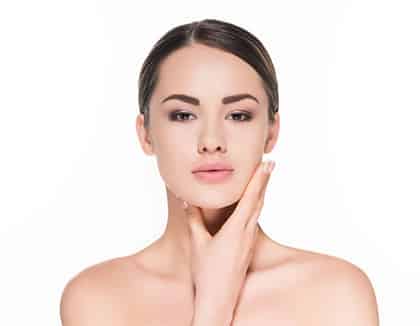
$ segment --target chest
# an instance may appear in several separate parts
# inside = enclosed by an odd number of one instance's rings
[[[288,295],[284,293],[277,295],[274,291],[264,295],[255,295],[245,292],[239,300],[231,326],[255,326],[259,325],[270,326],[274,325],[293,326],[308,325],[307,312],[302,301],[298,304],[299,299],[292,295]],[[136,309],[132,309],[124,316],[121,325],[128,326],[138,326],[142,325],[159,326],[183,326],[190,325],[193,314],[193,298],[187,295],[185,296],[178,293],[167,292],[165,296],[162,293],[149,296],[147,303]]]
[[[231,326],[270,326],[274,325],[289,326],[301,326],[316,325],[318,319],[316,315],[317,307],[323,302],[319,292],[311,290],[314,279],[311,272],[304,268],[284,266],[280,269],[270,269],[253,274],[247,278],[238,301]],[[174,282],[159,278],[142,276],[139,282],[130,284],[126,287],[115,306],[115,313],[124,312],[120,316],[111,319],[122,322],[114,323],[115,326],[139,326],[143,325],[154,326],[190,326],[194,310],[194,296],[190,285],[182,282]],[[134,279],[134,276],[127,279]]]

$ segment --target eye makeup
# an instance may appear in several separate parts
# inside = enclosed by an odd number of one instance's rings
[[[183,117],[189,117],[193,116],[193,114],[189,112],[180,110],[176,110],[169,112],[168,117],[170,121],[183,121],[192,120],[188,118],[187,119],[183,119]],[[246,111],[237,111],[229,114],[229,116],[236,117],[228,120],[230,120],[236,121],[239,122],[244,122],[252,120],[253,116],[254,115],[250,112]]]

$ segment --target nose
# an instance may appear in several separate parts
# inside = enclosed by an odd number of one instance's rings
[[[215,146],[208,145],[204,145],[199,147],[199,153],[208,152],[220,151],[220,152],[224,153],[226,152],[220,145],[218,146],[214,149]]]
[[[225,154],[226,150],[226,147],[223,135],[222,135],[220,130],[220,126],[215,125],[213,126],[207,126],[203,131],[199,140],[198,149],[199,153],[219,151]]]

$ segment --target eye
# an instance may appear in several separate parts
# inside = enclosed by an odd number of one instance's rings
[[[191,119],[186,119],[180,118],[181,119],[177,118],[180,117],[191,116],[191,114],[187,112],[177,111],[175,111],[170,113],[170,120],[173,121],[181,121],[189,120]]]
[[[237,113],[232,113],[231,116],[234,117],[234,116],[238,117],[238,116],[242,118],[237,119],[233,119],[231,120],[240,121],[246,121],[251,120],[252,116],[252,115],[247,113],[241,112],[235,112]]]
[[[185,119],[185,117],[189,117],[193,115],[192,114],[188,112],[182,111],[174,111],[169,114],[170,121],[183,121],[192,120],[190,119]],[[232,118],[231,120],[238,121],[248,121],[252,119],[252,114],[243,112],[236,112],[231,114]]]

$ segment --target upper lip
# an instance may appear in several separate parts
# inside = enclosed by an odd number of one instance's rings
[[[220,162],[215,162],[213,163],[208,163],[197,166],[192,172],[206,171],[213,170],[233,170],[233,167],[230,165],[226,163]]]

